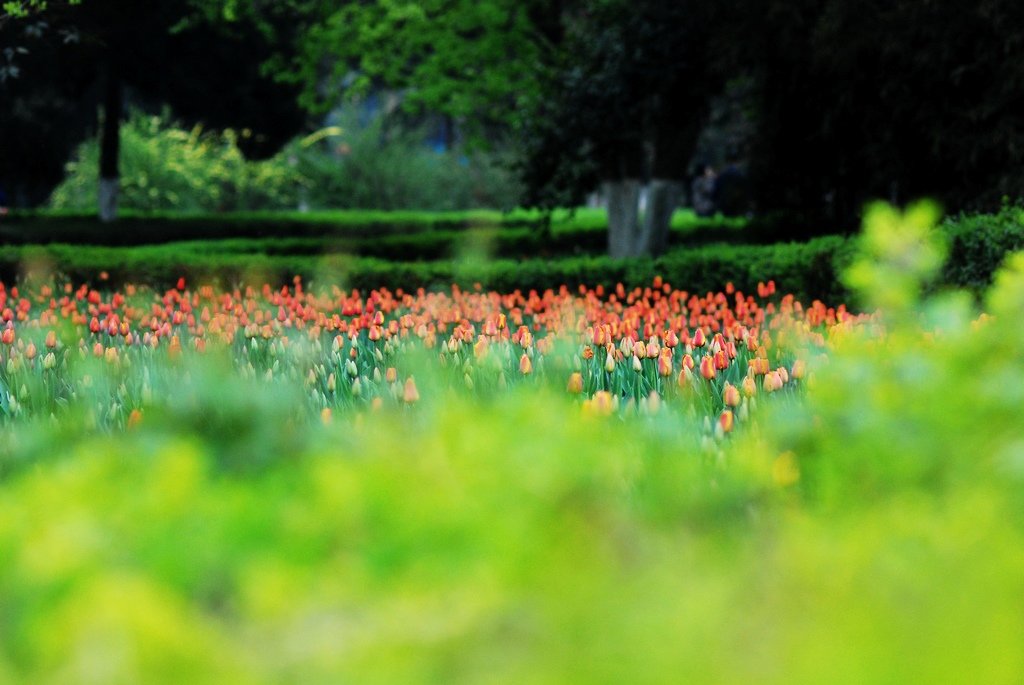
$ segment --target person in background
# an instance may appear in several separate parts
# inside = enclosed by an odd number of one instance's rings
[[[716,208],[714,198],[716,175],[712,166],[708,164],[703,164],[703,173],[694,180],[691,187],[692,197],[692,206],[698,217],[711,217],[715,212]]]

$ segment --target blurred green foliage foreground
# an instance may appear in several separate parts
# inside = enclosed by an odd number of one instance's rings
[[[884,334],[855,331],[837,343],[802,403],[773,403],[741,430],[709,445],[672,415],[588,416],[563,396],[520,392],[484,403],[455,399],[298,429],[281,418],[288,394],[254,396],[245,383],[213,376],[196,396],[124,433],[97,435],[45,420],[4,430],[0,487],[0,683],[667,683],[1019,683],[1024,669],[1024,411],[1024,257],[1016,257],[998,277],[979,320],[971,299],[952,292],[921,301],[914,295],[941,261],[926,207],[902,215],[882,208],[871,213],[860,260],[848,278],[867,303],[883,305]],[[250,457],[242,469],[226,456],[241,450]]]

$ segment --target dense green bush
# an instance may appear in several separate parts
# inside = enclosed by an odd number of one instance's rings
[[[180,129],[169,122],[167,116],[147,116],[135,111],[121,129],[121,185],[120,206],[143,211],[167,210],[198,212],[294,208],[299,189],[309,183],[280,154],[266,161],[247,161],[237,146],[237,136],[249,133],[230,130],[222,132],[205,131],[198,125],[189,130]],[[97,207],[98,140],[93,139],[81,144],[74,160],[67,165],[67,178],[52,194],[49,205],[58,209],[88,210]]]
[[[248,131],[205,132],[199,125],[187,131],[176,126],[167,115],[148,116],[135,112],[121,130],[121,206],[127,210],[203,212],[250,210],[355,208],[359,209],[447,211],[477,208],[513,208],[518,201],[518,187],[496,153],[450,151],[434,152],[426,147],[422,132],[386,126],[379,115],[363,127],[353,113],[344,114],[341,127],[333,127],[290,143],[272,158],[262,161],[247,161],[237,146],[237,137],[250,135]],[[98,141],[94,139],[83,144],[67,168],[67,178],[51,195],[50,206],[55,209],[88,210],[97,206]]]
[[[949,218],[942,225],[950,240],[950,257],[945,266],[943,274],[943,281],[968,288],[978,294],[992,283],[993,275],[1009,253],[1024,249],[1024,209],[1007,205],[998,214],[964,215]]]

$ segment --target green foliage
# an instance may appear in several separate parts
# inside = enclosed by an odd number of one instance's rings
[[[282,154],[261,163],[246,160],[237,146],[239,134],[229,129],[222,133],[206,132],[198,125],[189,131],[183,130],[170,123],[167,116],[148,116],[135,112],[121,131],[121,204],[127,208],[145,211],[174,210],[186,212],[293,208],[298,189],[309,182],[286,163]],[[99,145],[95,139],[81,145],[76,159],[67,165],[68,178],[52,192],[50,203],[56,209],[86,210],[96,206]]]
[[[127,210],[196,212],[253,211],[305,208],[446,211],[479,208],[512,208],[520,192],[494,153],[433,152],[425,147],[421,131],[385,128],[382,117],[375,117],[367,127],[361,127],[354,116],[346,116],[344,129],[330,129],[290,143],[281,152],[264,161],[247,161],[239,147],[252,134],[247,130],[204,131],[200,125],[185,131],[170,122],[168,116],[147,116],[136,112],[121,130],[121,206]],[[96,206],[99,145],[94,139],[80,146],[76,159],[67,165],[67,179],[52,192],[50,207],[60,210],[86,210]]]
[[[439,212],[480,208],[491,209],[510,209],[516,206],[520,191],[497,152],[467,151],[452,149],[439,152],[428,148],[424,130],[376,116],[364,126],[355,110],[344,108],[339,119],[340,127],[322,142],[313,143],[295,142],[283,153],[295,159],[297,171],[308,180],[307,190],[295,200],[313,209],[343,209],[414,210]]]
[[[685,420],[583,418],[574,403],[535,391],[480,405],[449,398],[418,410],[368,415],[329,427],[292,432],[283,417],[293,396],[284,385],[249,394],[213,377],[189,400],[127,434],[97,435],[78,426],[23,425],[0,433],[4,469],[0,491],[0,675],[6,682],[401,683],[698,683],[1012,683],[1024,669],[1024,508],[1019,495],[1024,473],[1024,344],[1018,330],[1024,306],[1024,264],[1018,256],[998,277],[985,305],[993,317],[974,326],[970,298],[953,294],[915,301],[924,284],[917,263],[891,275],[908,289],[900,301],[922,314],[851,334],[812,369],[816,381],[803,404],[783,404],[743,436],[702,449]],[[869,240],[865,253],[898,270],[904,254],[927,254],[931,237],[906,217],[874,214],[876,238],[920,235],[917,249],[895,240]],[[225,469],[224,457],[244,444],[257,468]],[[286,439],[271,440],[266,426],[281,427]],[[221,412],[211,428],[203,423],[212,410]]]

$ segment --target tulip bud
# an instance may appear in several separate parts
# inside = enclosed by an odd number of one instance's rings
[[[723,401],[726,406],[734,408],[738,406],[740,402],[740,392],[737,387],[727,382],[723,390]]]
[[[711,380],[715,378],[717,374],[712,356],[705,355],[701,360],[700,369],[701,375],[707,380]]]
[[[633,354],[632,361],[632,367],[635,372],[638,373],[642,372],[642,365],[639,357]]]
[[[583,390],[583,382],[582,375],[578,372],[571,374],[566,388],[567,392],[574,394],[580,394]]]
[[[411,375],[407,380],[404,387],[403,400],[409,404],[417,402],[420,398],[415,382]]]
[[[725,434],[730,433],[734,427],[734,416],[732,410],[724,410],[720,416],[718,422]]]
[[[604,367],[607,372],[610,373],[614,371],[616,365],[615,360],[611,351],[609,351],[607,355],[606,360]]]
[[[527,375],[532,373],[532,363],[528,355],[524,353],[521,357],[519,364],[519,369],[522,374]]]
[[[671,375],[672,371],[672,364],[671,351],[666,349],[667,354],[664,353],[658,356],[657,366],[658,374],[662,377],[667,377]]]

